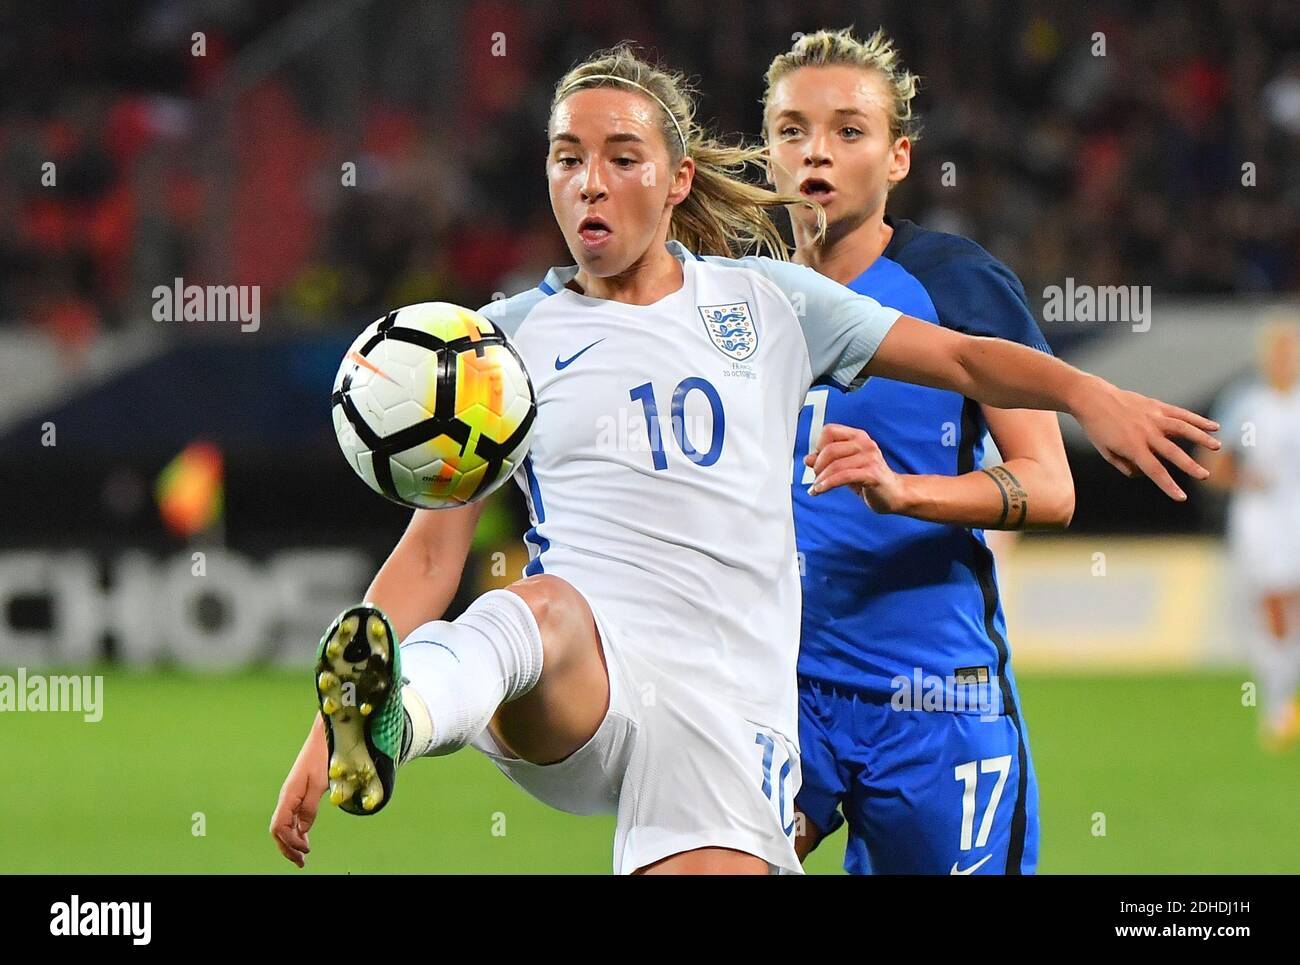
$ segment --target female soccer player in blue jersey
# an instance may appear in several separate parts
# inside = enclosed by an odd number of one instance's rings
[[[877,378],[855,394],[817,385],[807,395],[794,455],[794,513],[805,574],[800,662],[801,858],[842,823],[850,825],[844,867],[852,873],[1021,874],[1034,872],[1037,858],[1037,791],[991,554],[984,542],[983,529],[1064,528],[1074,511],[1074,490],[1056,417],[1048,412],[991,406],[961,393]],[[814,199],[826,210],[826,231],[799,207],[791,207],[797,260],[859,292],[927,321],[944,340],[960,333],[1011,339],[1050,355],[1017,277],[974,242],[886,215],[888,192],[908,175],[915,130],[911,105],[918,80],[900,65],[894,44],[880,31],[863,41],[846,29],[805,35],[768,67],[763,121],[776,189]],[[987,429],[1005,462],[979,469]],[[1171,455],[1171,462],[1199,477],[1190,459]],[[1176,499],[1187,498],[1169,479],[1160,487]],[[1101,452],[1128,476],[1135,467]]]
[[[816,385],[808,395],[797,439],[793,481],[798,545],[804,562],[804,605],[799,675],[803,772],[801,856],[847,820],[846,870],[856,873],[1029,873],[1036,867],[1038,829],[1036,784],[985,529],[1064,528],[1074,512],[1073,485],[1056,417],[1050,412],[992,407],[955,392],[875,378],[856,394]],[[911,107],[917,80],[899,64],[895,48],[880,30],[863,42],[846,29],[805,35],[768,67],[764,127],[777,190],[818,200],[826,212],[826,233],[798,207],[791,208],[796,260],[858,291],[931,323],[938,338],[957,332],[1004,338],[1050,353],[1015,275],[976,243],[886,215],[888,191],[908,175],[915,130]],[[1003,456],[1001,465],[979,469],[986,428]]]
[[[354,814],[374,813],[391,801],[398,764],[472,745],[533,796],[561,810],[616,814],[615,871],[746,873],[801,870],[793,845],[793,802],[799,779],[795,682],[800,596],[787,470],[800,405],[814,379],[851,387],[873,373],[941,386],[991,403],[1070,410],[1102,449],[1166,480],[1159,456],[1183,463],[1171,437],[1188,437],[1214,448],[1213,422],[1113,386],[1011,342],[954,335],[854,293],[807,268],[771,258],[729,256],[765,242],[780,244],[767,209],[800,200],[744,184],[733,170],[755,155],[708,140],[692,120],[693,106],[679,79],[620,48],[583,62],[560,81],[552,100],[545,167],[553,211],[576,264],[552,269],[537,288],[481,309],[512,338],[532,377],[538,407],[530,454],[518,476],[533,517],[525,579],[481,596],[455,621],[441,621],[461,573],[481,506],[417,513],[366,594],[367,604],[345,612],[320,642],[317,682],[321,712],[282,789],[270,830],[284,857],[301,865],[321,795]]]

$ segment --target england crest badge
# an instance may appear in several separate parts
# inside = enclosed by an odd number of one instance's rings
[[[733,304],[697,306],[711,341],[724,354],[736,361],[742,361],[752,356],[757,347],[757,332],[747,301]]]

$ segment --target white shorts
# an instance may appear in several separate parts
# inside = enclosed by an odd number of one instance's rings
[[[656,670],[615,621],[592,606],[609,673],[610,703],[605,718],[589,741],[563,761],[539,766],[505,754],[487,728],[471,742],[528,794],[558,810],[583,815],[618,814],[613,852],[613,873],[626,875],[670,855],[707,846],[731,848],[758,856],[776,873],[803,873],[793,847],[794,800],[800,781],[797,742],[707,693],[707,682],[677,681]]]

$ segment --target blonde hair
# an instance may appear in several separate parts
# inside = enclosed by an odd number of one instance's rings
[[[891,142],[905,136],[914,142],[920,138],[919,122],[913,115],[912,102],[918,90],[919,77],[903,67],[893,41],[880,28],[864,41],[854,37],[852,26],[839,30],[821,30],[801,36],[787,52],[777,55],[768,67],[763,101],[764,113],[764,137],[767,137],[767,115],[772,93],[777,83],[788,74],[802,67],[847,65],[878,72],[884,81],[891,100],[888,112]]]
[[[1290,348],[1293,354],[1300,346],[1300,317],[1289,313],[1278,313],[1269,317],[1256,334],[1256,353],[1261,368],[1266,368],[1273,356],[1278,353],[1280,346],[1290,341]]]
[[[799,194],[781,194],[741,179],[749,165],[764,166],[769,159],[766,145],[729,144],[711,137],[694,119],[696,108],[694,93],[682,74],[645,61],[627,41],[609,49],[597,52],[564,75],[556,85],[551,104],[551,115],[566,97],[581,90],[619,86],[648,95],[663,112],[661,129],[673,167],[686,155],[694,159],[695,173],[690,193],[673,211],[668,235],[696,253],[732,256],[761,252],[780,259],[788,259],[788,250],[769,212],[773,209],[796,203],[816,208],[819,238],[825,229],[825,214],[821,206]]]

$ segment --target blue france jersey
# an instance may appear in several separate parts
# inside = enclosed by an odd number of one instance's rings
[[[804,566],[802,630],[799,675],[879,697],[893,696],[897,677],[915,680],[916,671],[948,680],[958,672],[981,668],[999,679],[1002,702],[1013,694],[1004,620],[998,598],[992,557],[980,531],[873,512],[849,486],[812,497],[806,493],[813,477],[802,461],[824,424],[836,423],[865,429],[881,448],[887,463],[898,473],[957,475],[979,468],[985,427],[980,406],[956,393],[876,377],[852,394],[824,384],[810,389],[798,426],[792,476],[797,539]],[[1051,353],[1014,274],[973,241],[922,228],[906,220],[886,219],[895,231],[884,253],[848,287],[913,316],[968,334],[997,336]]]

